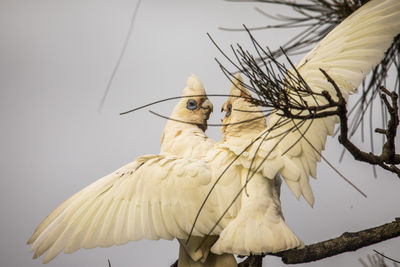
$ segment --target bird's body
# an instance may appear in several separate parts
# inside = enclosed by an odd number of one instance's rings
[[[215,142],[204,133],[207,128],[207,122],[210,113],[206,110],[212,110],[212,105],[207,98],[203,98],[206,93],[201,83],[196,79],[189,79],[187,86],[184,90],[183,96],[194,96],[179,102],[172,112],[171,116],[166,125],[161,140],[161,148],[160,154],[165,155],[170,155],[182,157],[189,157],[200,162],[208,167],[207,163],[203,161],[208,151],[214,147]],[[203,232],[200,236],[195,235],[191,237],[188,243],[186,239],[188,235],[177,237],[180,244],[180,248],[178,262],[178,267],[209,267],[216,266],[227,267],[236,266],[236,261],[233,255],[216,255],[209,251],[218,237],[216,236],[204,236]],[[187,111],[189,100],[197,102],[206,112],[204,113],[194,114]],[[195,116],[195,121],[200,123],[183,123],[186,122],[193,122]],[[204,192],[197,200],[204,198]],[[211,171],[209,174],[211,179]]]
[[[248,101],[250,94],[242,85],[242,78],[238,74],[233,82],[228,101],[222,106],[226,113],[221,130],[224,138],[209,154],[211,164],[219,165],[221,170],[225,170],[233,161],[232,168],[240,181],[233,190],[231,198],[226,205],[234,201],[234,197],[238,195],[236,206],[232,211],[233,215],[227,225],[220,234],[219,238],[212,248],[212,251],[218,254],[223,253],[229,253],[243,255],[257,254],[281,251],[303,246],[302,240],[298,239],[286,224],[281,210],[280,199],[280,191],[281,181],[278,176],[268,177],[259,166],[263,154],[258,149],[257,142],[266,129],[265,119],[260,109]],[[217,165],[212,168],[217,170]]]

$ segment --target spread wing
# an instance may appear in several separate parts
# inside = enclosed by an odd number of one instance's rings
[[[318,68],[325,70],[336,82],[345,98],[358,87],[370,70],[379,63],[394,37],[400,33],[400,0],[375,0],[369,2],[351,15],[326,36],[298,65],[297,70],[313,91],[318,92],[325,90],[331,93],[332,98],[336,97],[335,90]],[[270,131],[261,149],[265,155],[269,155],[268,160],[272,164],[264,164],[269,177],[274,177],[275,172],[280,172],[292,191],[298,197],[302,194],[311,206],[315,200],[308,182],[309,175],[316,177],[316,165],[320,158],[320,153],[324,148],[327,136],[333,134],[335,124],[337,120],[336,116],[312,120],[308,120],[302,125],[300,120],[289,121],[285,124]],[[272,114],[268,122],[269,129],[278,124],[283,118],[276,114]],[[315,101],[311,98],[306,100],[310,104],[327,104],[326,100],[321,97],[316,97]],[[275,155],[281,155],[285,153],[278,161]],[[276,150],[270,154],[271,149]]]
[[[70,253],[80,248],[104,247],[123,244],[132,240],[145,239],[161,239],[186,238],[202,201],[210,189],[211,173],[205,161],[188,158],[181,158],[159,155],[147,155],[139,158],[135,161],[124,166],[113,173],[98,180],[66,200],[47,217],[36,230],[28,242],[31,246],[31,251],[35,251],[34,259],[47,251],[43,261],[48,262],[62,251]],[[219,217],[213,208],[215,204],[211,201],[203,210],[194,230],[193,235],[204,235],[213,227],[215,222]],[[216,231],[222,230],[217,227]]]

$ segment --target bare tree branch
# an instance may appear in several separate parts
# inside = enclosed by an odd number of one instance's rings
[[[292,264],[305,263],[319,260],[346,252],[358,250],[358,249],[396,237],[400,236],[400,218],[396,218],[395,221],[376,227],[356,232],[347,232],[336,238],[306,246],[302,249],[294,249],[278,253],[272,255],[280,257],[285,264]]]
[[[348,139],[348,132],[347,111],[346,102],[342,95],[340,90],[335,82],[325,71],[321,69],[322,72],[335,89],[339,100],[336,102],[332,101],[337,107],[336,112],[340,119],[340,131],[339,142],[353,155],[356,160],[366,162],[374,165],[378,165],[386,170],[395,173],[400,179],[400,169],[395,166],[400,164],[400,155],[395,152],[395,139],[397,132],[397,128],[399,124],[398,105],[398,96],[396,92],[390,92],[381,85],[380,89],[382,92],[381,97],[390,115],[390,119],[386,130],[382,129],[376,129],[375,131],[386,136],[386,141],[383,146],[381,155],[376,155],[371,152],[367,153],[362,151]],[[390,96],[391,100],[391,105],[387,99],[386,96]]]

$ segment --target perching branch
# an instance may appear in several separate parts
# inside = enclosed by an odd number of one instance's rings
[[[306,246],[302,249],[294,249],[278,253],[272,255],[280,257],[285,264],[292,264],[305,263],[319,260],[346,252],[354,251],[367,246],[400,236],[400,218],[396,218],[395,221],[376,227],[356,232],[347,232],[336,238]]]
[[[400,236],[400,218],[396,218],[395,221],[376,227],[356,232],[347,232],[336,238],[305,246],[303,249],[293,249],[273,254],[267,254],[270,255],[280,257],[285,264],[295,264],[306,263],[319,260],[346,252],[355,251],[361,248],[393,238]],[[261,265],[257,265],[260,260],[260,256],[250,256],[243,262],[238,264],[239,267],[257,267]]]

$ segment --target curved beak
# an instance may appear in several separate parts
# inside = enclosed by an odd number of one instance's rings
[[[201,108],[205,109],[209,109],[210,110],[210,114],[213,110],[213,106],[211,102],[207,99],[202,103]]]
[[[206,110],[205,115],[206,115],[206,119],[207,121],[210,115],[213,110],[213,106],[211,102],[207,99],[202,103],[201,108]]]

